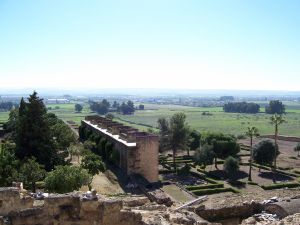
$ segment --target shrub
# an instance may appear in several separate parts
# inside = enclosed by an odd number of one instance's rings
[[[239,169],[239,161],[235,158],[234,158],[231,156],[230,156],[225,160],[224,165],[224,169],[227,174],[230,178],[234,178],[233,177]]]
[[[182,176],[186,176],[189,175],[191,168],[192,167],[188,164],[185,164],[183,167],[177,170],[177,174]]]
[[[186,188],[187,190],[192,191],[205,189],[209,189],[222,188],[224,187],[224,184],[219,183],[217,184],[212,184],[204,185],[188,186]]]
[[[64,193],[71,192],[75,190],[79,190],[81,186],[89,184],[91,177],[86,170],[80,167],[76,166],[57,166],[54,170],[48,173],[48,175],[45,180],[45,187],[48,191],[58,193]]]
[[[291,188],[300,187],[300,183],[278,183],[280,184],[265,185],[261,185],[261,187],[265,190],[270,190],[284,188]]]

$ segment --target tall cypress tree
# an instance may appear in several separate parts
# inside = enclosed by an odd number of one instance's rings
[[[57,162],[58,158],[58,155],[53,143],[53,139],[50,131],[50,127],[46,118],[47,111],[42,99],[37,96],[37,92],[34,91],[32,95],[30,95],[28,99],[28,103],[25,103],[23,98],[20,103],[19,114],[19,119],[17,136],[16,147],[17,156],[22,159],[26,157],[35,157],[40,164],[44,165],[46,170],[52,169]]]

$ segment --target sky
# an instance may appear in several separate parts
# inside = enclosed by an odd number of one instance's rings
[[[300,91],[300,1],[296,0],[109,0],[0,0],[0,89],[39,88],[93,89],[98,88],[147,88],[202,89],[271,90],[287,90]]]

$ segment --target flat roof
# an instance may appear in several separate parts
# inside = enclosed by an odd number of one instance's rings
[[[127,142],[119,137],[119,135],[114,135],[111,133],[107,131],[109,130],[101,128],[97,125],[92,124],[91,122],[87,120],[82,120],[87,124],[88,124],[96,129],[100,131],[108,136],[109,136],[119,142],[127,146],[128,147],[136,147],[136,142],[131,143]]]

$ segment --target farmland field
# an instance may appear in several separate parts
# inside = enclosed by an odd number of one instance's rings
[[[248,126],[254,126],[258,127],[261,134],[268,134],[273,133],[273,127],[269,121],[270,115],[264,113],[254,114],[226,113],[223,112],[221,107],[190,107],[170,105],[163,105],[145,104],[145,110],[141,111],[136,111],[134,115],[124,115],[116,114],[115,116],[121,120],[131,122],[133,126],[144,127],[146,130],[150,126],[157,127],[157,119],[160,117],[165,117],[170,118],[175,112],[184,112],[187,116],[187,121],[192,128],[201,131],[211,131],[229,133],[236,135],[244,133]],[[280,135],[300,136],[300,108],[299,102],[298,105],[294,104],[290,106],[287,104],[287,113],[285,116],[287,123],[280,125]],[[202,115],[203,111],[211,113],[211,115]]]
[[[170,118],[175,112],[184,112],[187,116],[187,121],[191,128],[201,131],[209,131],[229,133],[236,135],[244,133],[248,126],[254,126],[258,127],[261,134],[268,134],[273,133],[273,127],[269,121],[270,115],[264,113],[254,114],[224,113],[221,107],[191,107],[175,105],[144,104],[145,106],[145,110],[137,110],[134,115],[123,115],[114,113],[116,120],[128,125],[144,130],[151,128],[156,128],[157,124],[157,119],[160,117],[165,117]],[[280,135],[300,136],[300,103],[296,102],[284,102],[287,107],[287,113],[285,116],[287,123],[280,125]],[[48,107],[48,112],[55,113],[60,118],[66,121],[71,120],[78,124],[85,116],[91,114],[88,105],[84,105],[84,110],[80,113],[74,113],[74,104],[51,104],[46,107]],[[5,122],[8,118],[9,112],[0,112],[0,122]],[[203,115],[203,112],[209,112],[210,115]]]

